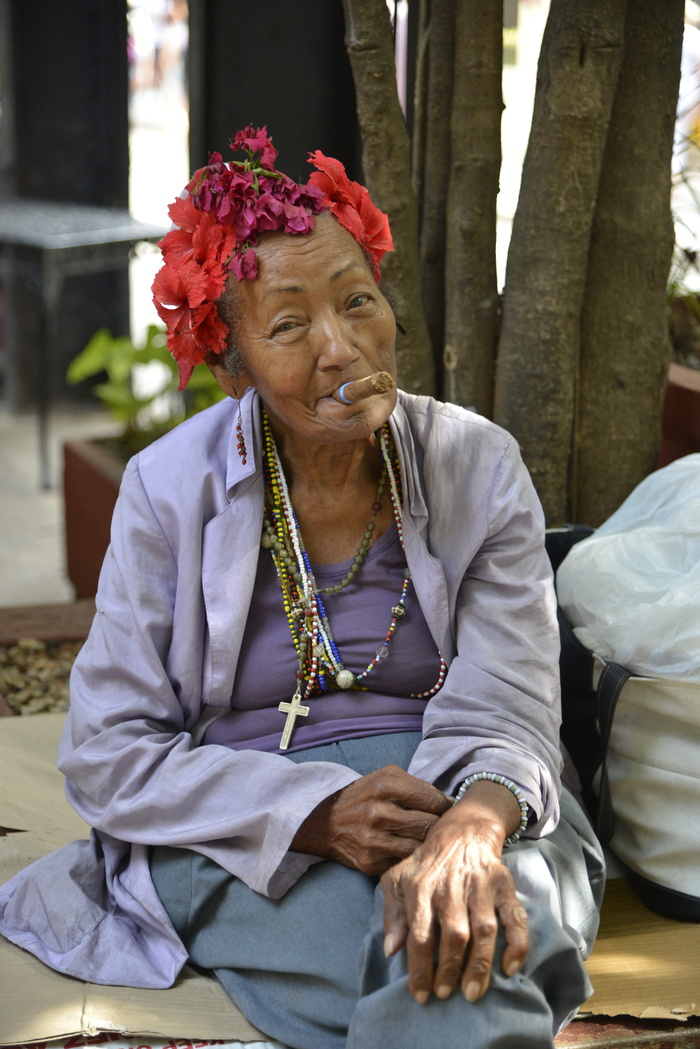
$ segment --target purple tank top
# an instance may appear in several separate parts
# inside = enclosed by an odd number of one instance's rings
[[[421,731],[426,699],[412,698],[409,694],[427,691],[437,683],[440,666],[439,657],[413,589],[409,584],[406,600],[406,614],[398,623],[389,646],[389,655],[379,661],[364,682],[368,691],[328,691],[303,702],[311,708],[308,716],[297,718],[289,749],[298,750],[351,738],[401,731]],[[255,586],[234,684],[231,710],[208,727],[203,742],[216,743],[235,749],[251,749],[277,753],[286,717],[277,704],[290,701],[295,688],[298,665],[274,564],[270,552],[261,548]],[[366,668],[385,639],[392,617],[391,609],[400,597],[406,564],[395,523],[373,544],[359,573],[339,594],[321,595],[344,666],[357,674]],[[319,589],[340,582],[350,567],[351,559],[339,564],[312,566]]]

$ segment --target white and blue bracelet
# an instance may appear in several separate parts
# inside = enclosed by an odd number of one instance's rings
[[[456,795],[456,802],[460,801],[470,786],[479,781],[489,781],[502,785],[511,791],[519,803],[521,815],[520,822],[517,829],[511,834],[505,838],[504,845],[512,845],[518,841],[528,825],[530,812],[528,803],[518,786],[503,776],[496,773],[480,772],[466,778],[461,784]]]

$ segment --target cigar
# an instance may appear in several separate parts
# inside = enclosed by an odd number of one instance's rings
[[[380,371],[366,378],[346,383],[333,393],[333,398],[345,404],[351,404],[373,395],[386,393],[394,388],[394,381],[390,374],[384,371]]]

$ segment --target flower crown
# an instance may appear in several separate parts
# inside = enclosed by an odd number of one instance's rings
[[[257,259],[255,251],[261,233],[272,230],[302,235],[313,231],[316,214],[329,211],[360,245],[371,260],[374,280],[381,280],[379,262],[386,252],[394,249],[387,216],[373,204],[366,188],[349,179],[341,162],[324,156],[319,150],[308,155],[315,168],[307,184],[298,184],[274,168],[277,153],[265,128],[255,129],[249,126],[236,134],[229,146],[235,152],[246,152],[247,160],[225,163],[220,153],[211,153],[209,165],[197,171],[181,196],[167,209],[175,227],[159,242],[164,262],[153,283],[154,304],[167,329],[167,346],[177,361],[180,379],[179,390],[184,389],[196,365],[202,363],[208,350],[219,355],[227,344],[228,328],[217,312],[216,301],[224,290],[230,272],[240,281],[257,277]]]

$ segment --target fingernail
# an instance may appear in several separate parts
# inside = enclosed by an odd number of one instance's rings
[[[466,999],[470,1002],[476,1001],[480,994],[481,986],[478,982],[472,981],[467,986],[465,993]]]
[[[512,961],[509,965],[506,970],[507,976],[511,977],[515,975],[519,971],[520,967],[520,962],[516,961]]]
[[[384,942],[384,953],[387,958],[394,954],[398,948],[399,944],[398,936],[394,933],[390,933],[386,935]]]
[[[449,985],[439,985],[435,991],[436,996],[441,999],[445,999],[449,997],[451,993],[452,989]]]
[[[429,991],[417,991],[414,995],[414,999],[418,1004],[422,1005],[426,1003],[429,997]]]

